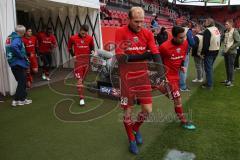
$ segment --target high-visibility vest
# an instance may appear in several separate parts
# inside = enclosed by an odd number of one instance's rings
[[[211,35],[209,50],[210,51],[215,51],[220,49],[220,44],[221,36],[220,32],[217,27],[214,26],[206,28],[210,31]]]

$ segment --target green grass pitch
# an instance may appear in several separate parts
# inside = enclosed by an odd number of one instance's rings
[[[0,103],[0,160],[97,160],[161,160],[166,154],[169,149],[175,149],[190,152],[195,154],[197,160],[238,160],[240,156],[240,104],[240,72],[235,72],[235,86],[231,88],[227,88],[218,82],[225,80],[225,69],[222,57],[218,57],[214,77],[215,86],[212,92],[201,89],[199,84],[192,84],[190,80],[194,79],[195,71],[191,60],[189,73],[189,83],[192,90],[188,93],[182,93],[185,112],[190,113],[193,121],[197,125],[197,130],[193,131],[188,131],[181,128],[177,122],[166,121],[150,122],[144,123],[141,130],[144,140],[144,145],[140,147],[140,154],[136,156],[132,155],[128,152],[128,143],[124,128],[121,121],[122,111],[117,105],[116,101],[108,100],[101,108],[102,113],[96,116],[96,113],[86,115],[86,113],[95,109],[94,107],[103,103],[101,99],[95,98],[86,98],[87,105],[84,109],[78,106],[78,97],[70,95],[62,95],[54,91],[77,94],[76,88],[64,86],[62,83],[56,83],[51,86],[54,90],[50,89],[49,86],[34,88],[29,91],[33,104],[13,109],[10,107],[11,99],[6,100],[4,103]],[[163,115],[170,116],[174,114],[173,104],[166,97],[154,97],[154,114],[160,113]],[[70,111],[65,115],[61,115],[62,111]],[[58,119],[65,116],[65,121]],[[77,119],[78,114],[84,118]],[[140,109],[137,105],[136,111]]]

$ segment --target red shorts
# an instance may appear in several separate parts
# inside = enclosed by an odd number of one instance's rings
[[[38,62],[36,54],[32,54],[27,58],[29,58],[30,64],[30,68],[33,69],[38,68]]]
[[[179,81],[170,81],[169,84],[171,91],[171,92],[173,99],[175,99],[181,96],[180,94]]]
[[[179,82],[177,81],[169,81],[168,83],[168,87],[167,89],[167,84],[163,84],[159,86],[154,86],[151,88],[159,90],[161,93],[172,99],[175,99],[181,96],[180,93]],[[171,97],[169,97],[169,94],[171,94]]]
[[[89,65],[75,65],[74,72],[74,74],[77,79],[81,79],[84,80],[88,72]]]
[[[129,106],[133,106],[136,99],[141,103],[139,104],[151,104],[152,102],[152,98],[151,91],[152,91],[150,82],[149,81],[149,77],[147,72],[145,71],[137,71],[133,72],[128,72],[125,76],[121,76],[121,106],[124,108],[128,108]]]

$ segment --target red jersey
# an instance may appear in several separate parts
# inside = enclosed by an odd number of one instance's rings
[[[179,71],[181,67],[181,65],[184,60],[185,59],[188,48],[188,43],[186,39],[183,44],[179,45],[174,45],[171,40],[169,40],[165,42],[159,47],[159,51],[163,61],[163,63],[166,67],[166,75],[168,80],[171,81],[178,81],[179,79]]]
[[[116,49],[116,54],[142,54],[149,50],[153,53],[159,53],[159,52],[155,43],[153,33],[146,29],[142,29],[140,32],[136,33],[132,32],[128,27],[129,26],[125,26],[120,28],[116,31],[115,39],[118,46]]]
[[[153,34],[149,30],[145,29],[142,29],[140,32],[136,33],[132,32],[128,27],[129,26],[125,26],[120,28],[116,31],[115,39],[117,46],[116,51],[116,55],[125,54],[143,54],[149,50],[153,53],[159,53],[157,46],[156,46]],[[124,69],[129,72],[132,71],[136,70],[139,71],[140,69],[141,68],[147,70],[147,64],[143,62],[141,66],[141,67],[133,63],[122,64],[124,65],[122,68],[120,64],[120,70],[124,70]],[[137,62],[138,64],[140,63],[138,62]]]
[[[81,54],[90,54],[92,49],[94,49],[94,45],[93,38],[91,36],[87,35],[85,37],[81,37],[77,34],[72,36],[71,36],[68,42],[68,49],[71,50],[73,45],[73,47],[75,56],[77,56]]]
[[[42,53],[51,53],[53,48],[56,48],[57,44],[55,36],[53,34],[49,35],[48,35],[44,32],[39,32],[37,36],[39,45],[39,52]]]
[[[36,53],[36,47],[38,47],[37,38],[34,36],[30,36],[32,37],[22,37],[22,40],[25,46],[26,51],[28,55],[32,53]]]
[[[93,39],[91,36],[87,35],[84,37],[80,37],[79,34],[77,34],[70,37],[68,43],[68,50],[71,50],[73,46],[74,56],[75,54],[76,58],[75,66],[84,65],[89,65],[90,60],[90,56],[91,50],[95,49],[94,48],[94,44]]]
[[[141,31],[137,33],[132,32],[128,27],[129,26],[125,26],[118,29],[117,29],[115,37],[117,49],[116,47],[116,55],[127,54],[143,54],[150,50],[151,52],[156,54],[159,53],[157,46],[156,46],[153,34],[149,30],[145,29],[141,29]],[[119,65],[120,74],[121,82],[121,97],[125,96],[128,97],[133,95],[131,94],[138,94],[142,92],[144,90],[147,92],[151,90],[151,86],[149,81],[149,77],[147,72],[148,68],[146,62],[131,62],[129,63],[124,63]],[[142,95],[142,97],[150,96],[147,93],[146,95]],[[130,93],[133,91],[135,93]]]

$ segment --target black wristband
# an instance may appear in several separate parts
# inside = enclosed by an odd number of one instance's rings
[[[159,73],[162,80],[166,80],[165,73],[165,68],[163,64],[162,59],[160,55],[161,54],[152,54],[152,58],[155,63],[158,63],[156,65],[156,69],[158,73]]]
[[[129,62],[136,61],[151,60],[152,57],[150,53],[145,53],[143,54],[135,54],[127,55],[127,61]]]
[[[74,54],[72,49],[70,49],[69,52],[72,57],[74,57]]]

